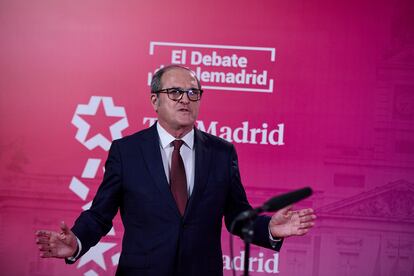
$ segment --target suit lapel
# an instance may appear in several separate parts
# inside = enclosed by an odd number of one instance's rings
[[[159,139],[158,133],[156,127],[155,123],[149,130],[145,136],[142,143],[140,144],[143,155],[149,171],[154,180],[157,187],[161,193],[164,198],[159,200],[165,200],[171,208],[173,208],[178,216],[180,216],[180,214],[174,199],[170,190],[163,166],[163,164],[160,150]]]
[[[195,167],[194,188],[191,196],[190,196],[188,204],[185,212],[184,217],[187,217],[187,213],[190,212],[194,205],[202,200],[201,196],[204,190],[207,183],[210,170],[211,153],[209,145],[207,140],[200,130],[195,129]]]

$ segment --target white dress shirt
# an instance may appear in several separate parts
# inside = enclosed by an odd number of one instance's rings
[[[180,139],[184,142],[180,149],[180,154],[183,160],[186,175],[188,196],[190,196],[194,188],[195,162],[194,134],[194,128],[190,132]],[[177,139],[170,134],[157,122],[157,129],[160,140],[160,148],[163,164],[164,169],[167,180],[169,183],[170,176],[172,153],[174,148],[172,142]]]

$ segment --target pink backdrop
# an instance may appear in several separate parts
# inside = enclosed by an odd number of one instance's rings
[[[243,181],[252,204],[257,205],[274,195],[309,185],[316,191],[312,197],[300,203],[298,207],[311,206],[317,210],[318,220],[314,231],[306,237],[287,239],[279,255],[257,247],[252,248],[251,275],[414,275],[414,5],[412,1],[246,1],[105,1],[47,1],[1,0],[0,5],[0,33],[1,37],[0,80],[0,266],[2,275],[111,275],[115,272],[123,229],[117,218],[113,231],[75,265],[69,266],[58,260],[39,259],[33,233],[39,228],[56,229],[61,219],[70,224],[91,200],[102,177],[102,165],[109,140],[133,133],[148,126],[154,114],[149,102],[148,76],[159,66],[173,62],[180,63],[200,72],[206,92],[203,96],[199,127],[234,141],[238,151]],[[224,275],[230,275],[228,233],[223,230]],[[236,269],[242,267],[243,245],[236,242]],[[224,79],[210,79],[224,74]]]

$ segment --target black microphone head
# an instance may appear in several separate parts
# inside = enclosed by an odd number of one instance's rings
[[[283,208],[289,205],[299,201],[310,196],[313,192],[311,188],[309,187],[304,187],[306,188],[299,189],[292,192],[290,192],[274,197],[266,202],[262,207],[263,211],[270,212],[278,210]]]

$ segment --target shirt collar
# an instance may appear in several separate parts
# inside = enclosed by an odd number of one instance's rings
[[[161,145],[163,149],[167,148],[167,147],[171,146],[171,144],[176,138],[170,134],[158,123],[157,124],[157,129],[159,136]],[[194,127],[192,130],[183,137],[181,139],[187,147],[191,149],[192,151],[194,144]]]

